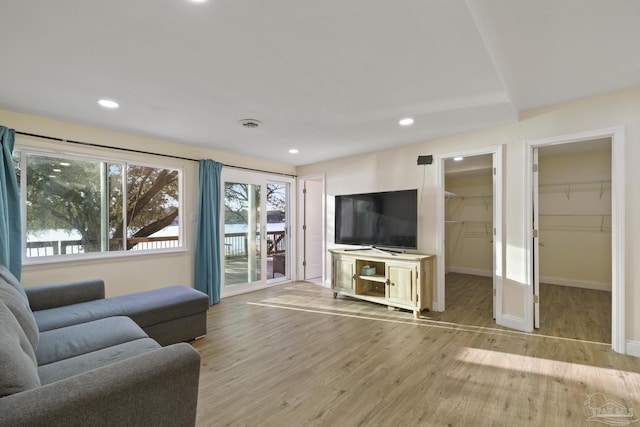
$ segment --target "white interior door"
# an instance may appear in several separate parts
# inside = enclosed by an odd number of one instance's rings
[[[304,279],[307,280],[322,277],[323,234],[322,219],[322,206],[323,184],[321,180],[305,180],[304,185],[303,197],[304,209],[303,229],[304,239],[304,256],[303,260],[304,274]]]
[[[493,319],[496,319],[496,308],[497,288],[496,274],[499,265],[496,248],[497,246],[496,239],[497,241],[496,225],[499,219],[497,215],[499,210],[497,206],[496,188],[498,165],[497,157],[495,153],[492,156],[492,177],[493,175],[492,184],[492,201],[493,205],[492,216],[492,227],[491,236],[493,255],[492,291],[493,295]]]
[[[538,148],[534,146],[533,151],[532,184],[533,190],[532,198],[533,204],[533,259],[533,264],[534,268],[533,273],[533,284],[534,324],[534,328],[540,328],[540,315],[539,292],[540,285],[539,281],[540,273],[539,226],[539,197],[538,190],[539,186],[538,179],[539,175],[538,170]]]

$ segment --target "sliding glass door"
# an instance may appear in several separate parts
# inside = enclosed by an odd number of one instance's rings
[[[223,171],[224,210],[222,216],[224,235],[223,240],[223,263],[224,269],[222,295],[231,295],[261,288],[271,284],[290,279],[290,249],[289,198],[292,179],[287,179],[275,181],[268,175],[233,170]]]

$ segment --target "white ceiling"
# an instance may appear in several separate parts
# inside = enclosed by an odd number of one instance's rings
[[[36,1],[0,0],[0,108],[86,124],[298,165],[396,146],[514,121],[521,111],[587,96],[640,85],[640,0],[211,0],[201,4],[180,0],[74,0]],[[96,105],[99,98],[116,99],[122,107],[110,112]],[[238,125],[239,119],[259,119],[264,125],[252,130]],[[398,119],[411,115],[416,124],[400,128]],[[289,148],[299,148],[299,155],[288,154]]]

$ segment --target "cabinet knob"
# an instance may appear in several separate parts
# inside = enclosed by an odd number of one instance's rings
[[[385,282],[385,285],[388,286],[393,285],[388,278],[387,278]]]
[[[352,280],[356,280],[356,274],[354,273],[352,277]]]

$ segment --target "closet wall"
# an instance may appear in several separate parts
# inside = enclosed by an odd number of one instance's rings
[[[609,141],[595,143],[596,149],[582,152],[562,153],[577,145],[586,143],[563,144],[568,147],[544,147],[539,149],[539,190],[540,282],[611,291],[611,150]]]
[[[446,192],[445,207],[445,267],[447,272],[457,272],[491,277],[493,268],[493,177],[489,168],[478,171],[454,173],[446,173],[445,178],[445,188]]]

